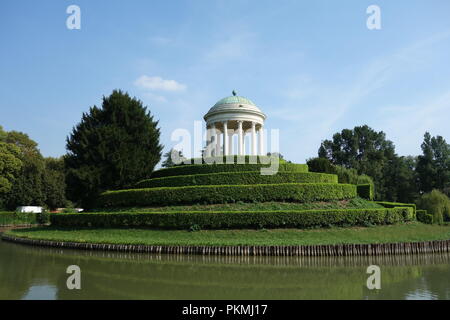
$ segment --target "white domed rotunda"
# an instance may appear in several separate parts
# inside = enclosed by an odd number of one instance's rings
[[[250,100],[244,97],[238,96],[234,90],[233,95],[219,100],[207,113],[203,118],[206,122],[207,136],[206,157],[225,155],[245,155],[245,137],[246,133],[251,133],[250,155],[264,155],[264,137],[263,128],[266,115]],[[237,149],[233,145],[234,135],[237,135]],[[234,149],[238,150],[235,153]]]

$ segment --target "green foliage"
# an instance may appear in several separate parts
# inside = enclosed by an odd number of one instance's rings
[[[22,166],[22,162],[20,158],[20,149],[16,146],[8,143],[0,142],[0,206],[1,206],[4,195],[10,191],[12,187],[14,181],[17,177],[20,172]]]
[[[32,205],[41,206],[45,204],[46,196],[43,187],[43,182],[45,171],[45,167],[44,160],[37,147],[37,143],[29,138],[27,134],[15,131],[8,132],[5,140],[8,144],[13,145],[19,149],[20,151],[19,157],[22,162],[22,166],[20,172],[14,180],[10,191],[4,198],[5,207],[12,210],[21,205]]]
[[[160,213],[95,213],[73,214],[51,214],[51,225],[58,227],[94,227],[99,228],[122,227],[143,227],[177,229],[189,229],[193,227],[200,229],[213,229],[266,228],[309,228],[335,226],[362,226],[368,223],[373,225],[384,224],[392,224],[407,221],[411,214],[412,208],[384,208],[380,209],[313,210],[297,211],[267,211],[235,212],[182,212]]]
[[[373,200],[374,195],[374,191],[373,186],[372,184],[359,184],[361,185],[357,185],[357,190],[358,196],[369,200]]]
[[[450,187],[450,145],[446,143],[445,139],[440,136],[432,137],[427,131],[424,136],[424,140],[421,146],[423,154],[418,157],[417,165],[416,169],[418,176],[420,192],[429,192],[434,189],[445,190]]]
[[[430,213],[429,215],[426,210],[416,210],[417,221],[427,224],[432,224],[433,222],[433,217]]]
[[[352,168],[356,170],[358,174],[365,174],[369,176],[374,180],[376,196],[377,199],[384,199],[388,198],[388,194],[384,180],[384,171],[385,167],[390,161],[396,157],[394,145],[391,141],[387,140],[384,131],[377,132],[366,125],[362,126],[358,126],[351,130],[345,129],[333,135],[333,139],[323,141],[319,149],[319,157],[329,159],[333,164],[341,166],[345,168]]]
[[[127,94],[116,90],[108,97],[104,97],[101,109],[95,106],[91,107],[88,113],[84,113],[80,122],[76,126],[67,140],[67,146],[68,153],[65,158],[67,173],[68,196],[73,201],[81,200],[82,206],[89,207],[98,195],[104,190],[122,188],[129,186],[143,179],[148,178],[161,157],[162,146],[159,144],[160,132],[158,124],[139,100],[132,98]]]
[[[12,212],[0,212],[0,226],[10,225],[31,224],[35,224],[36,222],[36,217],[37,217],[35,213],[24,213],[14,212],[10,211]]]
[[[36,214],[36,222],[39,224],[45,224],[50,222],[50,214],[45,210],[44,210],[41,212]]]
[[[8,191],[2,194],[0,190],[0,204],[11,210],[15,209],[18,206],[26,205],[47,206],[53,208],[65,205],[66,201],[65,196],[65,178],[64,165],[62,159],[46,158],[45,160],[37,147],[37,143],[29,138],[27,134],[15,131],[5,132],[3,131],[2,135],[5,142],[0,142],[0,189],[5,175],[2,170],[14,164],[16,172],[14,176],[10,175],[10,186]],[[11,157],[13,153],[15,158]],[[7,161],[2,164],[3,160]]]
[[[450,201],[448,197],[444,194],[438,190],[433,190],[428,193],[423,195],[418,201],[417,205],[419,208],[427,211],[427,213],[433,216],[433,223],[442,224],[444,220],[446,221],[450,221]]]
[[[383,171],[383,178],[382,182],[384,186],[385,194],[383,200],[406,202],[415,202],[418,196],[417,177],[415,170],[417,159],[414,157],[398,157],[396,156],[385,164]]]
[[[204,174],[173,176],[149,179],[141,181],[135,185],[135,188],[173,187],[183,186],[206,185],[236,185],[265,184],[288,183],[337,183],[339,178],[335,175],[319,173],[299,172],[291,172],[283,171],[273,175],[263,175],[258,171],[253,172],[228,172]]]
[[[239,201],[250,202],[283,201],[297,201],[302,202],[326,200],[349,199],[356,197],[356,185],[313,183],[303,184],[287,183],[285,184],[234,185],[198,186],[174,187],[169,187],[138,189],[130,189],[104,192],[99,199],[98,206],[103,207],[140,206],[206,203],[230,203]]]
[[[271,165],[258,163],[256,164],[252,164],[248,163],[244,164],[225,164],[203,164],[183,165],[162,169],[155,171],[151,174],[151,178],[158,178],[172,176],[185,175],[204,174],[226,172],[258,171],[262,168],[268,167]],[[308,172],[308,166],[305,164],[281,163],[280,161],[279,165],[278,172],[284,171],[299,172]]]
[[[67,204],[67,200],[65,194],[66,190],[64,161],[63,158],[45,158],[45,173],[43,181],[43,185],[46,198],[45,202],[48,207],[51,208],[65,207]]]
[[[314,172],[327,173],[336,174],[336,166],[333,165],[329,159],[325,158],[321,158],[317,157],[318,158],[312,158],[307,161],[307,166],[308,164],[309,171]]]
[[[338,183],[357,184],[355,185],[364,184],[368,184],[372,185],[372,191],[374,194],[374,183],[371,177],[364,174],[358,174],[357,170],[352,168],[348,169],[339,165],[333,165],[329,159],[323,158],[313,158],[308,160],[307,164],[310,172],[321,172],[325,173],[334,174],[338,176]]]

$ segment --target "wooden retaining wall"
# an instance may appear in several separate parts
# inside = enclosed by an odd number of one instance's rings
[[[233,255],[248,256],[355,256],[378,256],[398,254],[446,253],[450,251],[450,240],[429,241],[425,242],[373,244],[350,244],[328,245],[273,246],[174,246],[105,244],[66,242],[42,240],[31,239],[2,235],[2,240],[31,245],[63,248],[93,250],[102,250],[126,252],[169,254],[224,255],[229,256]]]

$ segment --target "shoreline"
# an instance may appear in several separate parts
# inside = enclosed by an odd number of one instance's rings
[[[117,244],[89,243],[62,241],[43,240],[12,236],[1,234],[1,239],[5,241],[34,246],[40,246],[73,249],[127,252],[169,254],[204,255],[247,256],[356,256],[374,256],[429,253],[446,253],[450,252],[450,240],[440,240],[416,242],[382,243],[376,244],[347,244],[325,245],[305,245],[265,246],[246,245],[242,246],[212,246],[202,245],[198,246],[178,245],[139,245]]]

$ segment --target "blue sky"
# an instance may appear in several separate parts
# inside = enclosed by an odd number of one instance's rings
[[[213,1],[200,0],[180,1],[80,1],[31,1],[13,0],[0,3],[0,124],[6,129],[26,132],[37,142],[44,156],[59,156],[65,154],[65,138],[91,105],[100,105],[102,96],[110,94],[113,89],[120,88],[141,99],[160,123],[165,150],[178,143],[170,140],[171,133],[179,127],[193,131],[193,122],[200,119],[217,100],[229,95],[233,89],[256,103],[267,115],[266,128],[280,129],[280,151],[288,159],[299,163],[316,155],[320,142],[340,130],[364,124],[385,132],[400,155],[419,155],[423,134],[428,130],[433,135],[441,135],[450,140],[450,1],[446,0],[418,1],[349,1],[286,1],[243,0]],[[67,8],[71,3],[81,7],[81,30],[66,29]],[[366,8],[373,3],[381,8],[381,30],[368,30]]]

